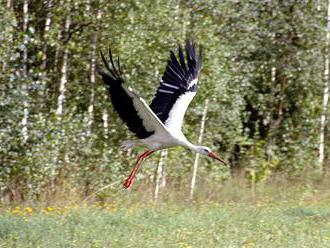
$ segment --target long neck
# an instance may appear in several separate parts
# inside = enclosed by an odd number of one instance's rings
[[[200,146],[193,144],[189,141],[186,139],[183,144],[184,146],[196,152],[200,152],[199,151]]]

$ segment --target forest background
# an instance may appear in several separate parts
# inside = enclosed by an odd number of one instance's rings
[[[0,188],[0,202],[80,197],[96,197],[100,199],[116,193],[129,172],[139,150],[128,153],[119,150],[122,141],[131,137],[108,100],[105,89],[95,69],[101,64],[99,49],[106,51],[111,44],[114,54],[120,56],[125,80],[150,102],[164,70],[170,49],[176,49],[177,44],[191,38],[203,46],[203,65],[199,82],[199,90],[185,117],[184,132],[190,141],[206,144],[230,162],[225,166],[205,158],[200,157],[180,147],[156,153],[145,164],[137,179],[135,188],[157,198],[162,193],[180,191],[192,196],[195,186],[199,196],[216,197],[216,191],[233,178],[245,179],[248,187],[263,184],[280,177],[290,180],[300,178],[327,179],[330,154],[328,111],[330,11],[327,1],[320,0],[310,1],[286,0],[210,1],[126,0],[116,1],[94,0],[46,0],[42,1],[22,0],[2,0],[0,6]],[[196,184],[191,184],[194,167],[196,174]]]

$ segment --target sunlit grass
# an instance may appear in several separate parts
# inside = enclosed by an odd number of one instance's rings
[[[281,204],[269,206],[257,206],[238,204],[224,204],[209,203],[198,206],[169,206],[165,205],[159,206],[135,206],[131,208],[120,208],[115,210],[108,207],[99,207],[95,206],[59,209],[51,208],[31,212],[24,209],[13,211],[5,211],[0,218],[0,234],[2,247],[330,247],[330,208],[325,206],[293,206],[289,204]]]
[[[209,202],[194,204],[171,205],[167,204],[139,204],[123,207],[106,203],[98,203],[91,205],[37,208],[30,207],[2,209],[0,220],[0,233],[1,247],[157,247],[330,247],[330,206],[323,202],[300,202],[299,206],[288,202],[272,203],[259,201],[254,204],[228,202],[223,204]]]
[[[274,182],[254,187],[238,180],[209,188],[206,184],[197,191],[196,199],[192,202],[187,199],[188,191],[169,191],[170,186],[164,191],[158,203],[153,202],[151,187],[146,185],[138,185],[131,191],[122,190],[105,192],[92,198],[68,201],[40,202],[26,202],[12,205],[0,206],[0,247],[153,247],[330,247],[330,190],[327,182],[315,184],[307,182]]]

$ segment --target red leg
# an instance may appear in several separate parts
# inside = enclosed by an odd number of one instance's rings
[[[137,173],[141,166],[143,161],[153,153],[155,152],[153,151],[147,151],[137,157],[137,160],[130,174],[126,180],[125,180],[123,185],[124,185],[125,188],[129,188],[131,185]]]
[[[140,162],[143,158],[149,151],[147,151],[143,153],[139,155],[138,155],[136,163],[135,163],[131,172],[127,179],[125,181],[124,185],[126,188],[125,184],[126,186],[127,182],[132,180],[136,170],[137,170],[137,166],[138,167]]]

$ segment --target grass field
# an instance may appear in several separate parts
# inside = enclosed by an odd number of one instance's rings
[[[32,207],[27,205],[13,206],[3,206],[1,210],[0,223],[0,247],[48,247],[149,247],[330,247],[330,202],[328,189],[318,190],[309,188],[308,190],[290,191],[284,191],[285,197],[280,197],[266,193],[255,197],[236,201],[231,199],[215,202],[210,201],[180,202],[167,201],[156,205],[141,198],[135,200],[131,194],[131,203],[123,196],[122,201],[116,203],[111,201],[75,204],[71,205],[37,206]]]

